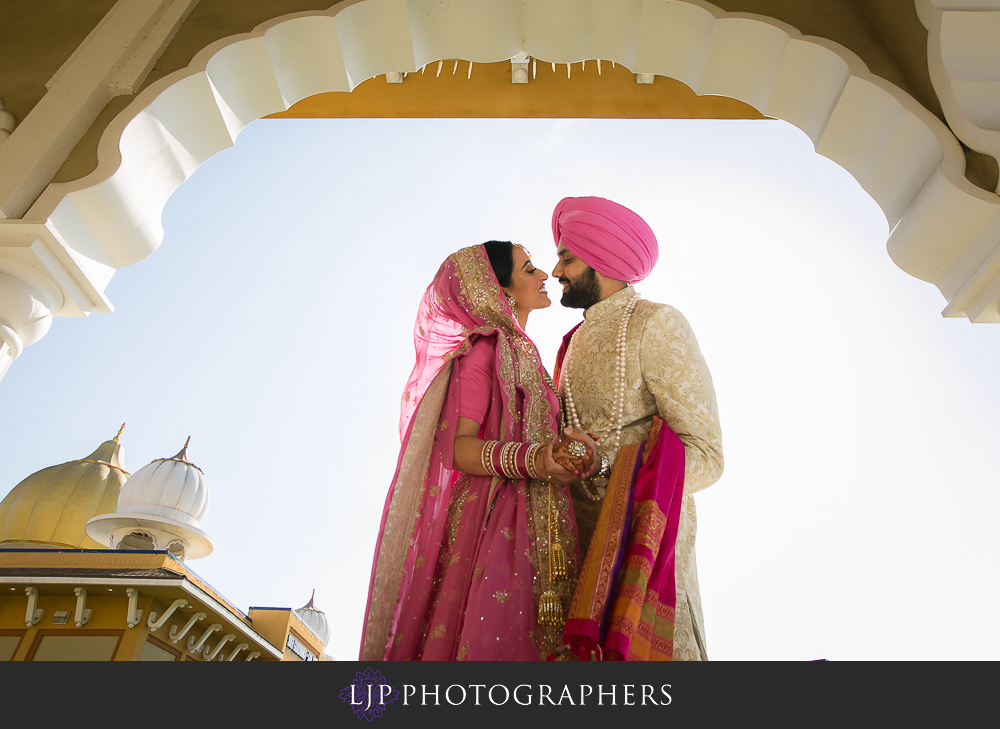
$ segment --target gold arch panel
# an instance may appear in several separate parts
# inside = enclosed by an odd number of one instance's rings
[[[533,67],[530,62],[528,83],[511,83],[511,63],[472,64],[452,59],[429,64],[421,70],[408,73],[400,83],[388,83],[385,75],[367,79],[350,93],[334,92],[315,95],[297,102],[286,111],[270,115],[264,118],[634,118],[711,119],[768,119],[746,103],[728,97],[696,95],[685,83],[658,75],[652,84],[637,83],[635,74],[624,67],[607,61],[602,62],[599,71],[597,61],[567,65],[538,62]]]

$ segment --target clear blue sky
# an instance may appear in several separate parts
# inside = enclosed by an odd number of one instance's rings
[[[252,606],[301,607],[312,592],[334,627],[327,653],[346,660],[356,658],[374,541],[397,453],[398,399],[412,363],[411,326],[420,295],[444,257],[458,248],[498,237],[523,243],[547,271],[556,263],[548,220],[556,201],[567,195],[600,195],[624,203],[646,217],[661,241],[660,263],[639,292],[680,309],[691,321],[716,382],[727,468],[720,482],[699,495],[698,559],[710,659],[998,659],[1000,651],[994,608],[997,603],[1000,401],[994,382],[1000,328],[940,317],[945,302],[935,288],[900,271],[886,254],[887,225],[876,205],[844,170],[814,153],[807,137],[786,123],[580,120],[358,120],[259,120],[245,129],[236,146],[214,157],[173,195],[164,216],[165,241],[151,257],[116,274],[108,290],[115,314],[56,320],[48,336],[25,351],[0,384],[0,491],[49,465],[86,456],[127,421],[123,439],[128,470],[176,453],[190,434],[189,457],[205,471],[213,501],[202,526],[214,538],[215,552],[189,565],[243,611]],[[556,304],[533,315],[527,326],[550,366],[559,340],[580,315]]]

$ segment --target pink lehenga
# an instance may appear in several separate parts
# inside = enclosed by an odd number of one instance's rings
[[[510,481],[504,478],[465,474],[452,469],[454,438],[463,378],[454,376],[456,361],[493,340],[492,398],[478,437],[488,440],[549,443],[557,439],[558,401],[534,345],[517,324],[481,245],[460,250],[445,260],[421,301],[414,332],[417,361],[404,392],[401,423],[402,446],[385,506],[373,566],[360,655],[361,660],[545,660],[561,643],[562,625],[539,625],[539,601],[557,596],[564,610],[568,609],[580,560],[569,488],[534,480]],[[569,579],[553,579],[549,561],[550,546],[559,543],[568,555]]]

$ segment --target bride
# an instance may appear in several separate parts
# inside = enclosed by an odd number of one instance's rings
[[[580,560],[575,521],[567,485],[586,475],[557,464],[552,449],[558,438],[559,404],[536,348],[524,331],[529,312],[550,306],[544,283],[548,277],[519,244],[493,241],[459,250],[444,261],[421,301],[414,330],[416,362],[402,397],[401,448],[385,506],[373,564],[360,660],[538,660],[548,658],[561,644],[564,611],[568,609]],[[581,431],[567,431],[567,435],[585,442],[591,455],[594,443]]]

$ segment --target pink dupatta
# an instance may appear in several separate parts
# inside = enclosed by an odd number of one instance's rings
[[[385,505],[373,566],[360,655],[361,660],[448,660],[543,659],[561,642],[561,628],[537,625],[537,598],[551,587],[568,607],[572,589],[572,581],[549,582],[547,514],[554,511],[560,540],[569,554],[571,576],[579,563],[575,524],[568,489],[533,481],[508,481],[499,477],[473,476],[452,470],[453,447],[462,380],[452,377],[454,361],[468,353],[479,338],[495,338],[492,402],[480,438],[510,441],[552,442],[557,436],[558,403],[535,347],[517,323],[491,269],[483,245],[460,250],[445,260],[421,301],[414,331],[416,363],[403,396],[401,424],[402,446]]]

